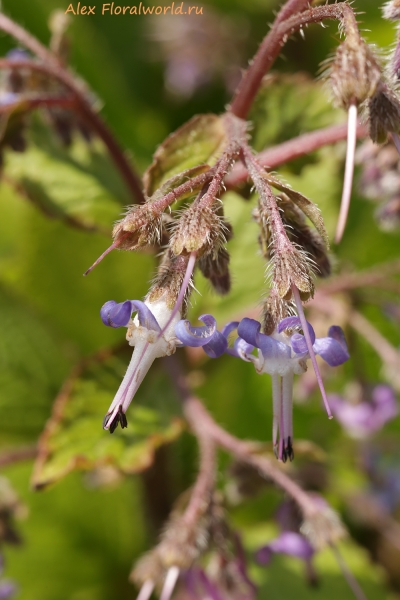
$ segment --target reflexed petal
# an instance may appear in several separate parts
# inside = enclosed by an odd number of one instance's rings
[[[285,344],[276,340],[271,337],[264,334],[260,333],[261,324],[257,321],[249,318],[243,318],[239,325],[238,332],[239,336],[244,339],[247,343],[260,349],[263,355],[264,359],[281,358],[290,358],[290,348]]]
[[[227,338],[228,338],[231,333],[236,329],[238,328],[239,324],[239,322],[237,321],[233,321],[226,324],[221,331],[222,335]]]
[[[100,315],[103,323],[108,326],[115,328],[127,325],[130,319],[132,312],[131,302],[127,301],[118,304],[114,301],[107,301],[102,307],[100,311]]]
[[[270,558],[271,553],[280,553],[296,557],[304,560],[308,560],[314,555],[314,549],[305,537],[300,534],[293,532],[282,532],[280,536],[258,551],[257,556],[257,560],[261,563],[260,558],[265,560],[260,564],[266,564]]]
[[[308,353],[308,350],[306,340],[304,336],[298,333],[295,333],[291,338],[290,340],[293,351],[297,354],[303,354]]]
[[[293,317],[288,317],[284,319],[278,324],[277,329],[278,333],[280,333],[286,329],[291,329],[295,327],[301,327],[301,319],[296,316],[291,316]],[[315,339],[315,333],[313,328],[311,324],[307,321],[309,331],[312,342],[314,343]]]
[[[188,320],[180,320],[175,327],[175,333],[178,338],[184,345],[192,347],[201,347],[208,344],[216,331],[216,321],[214,317],[208,313],[199,317],[199,320],[206,324],[203,326],[192,327]]]
[[[252,362],[251,354],[254,350],[254,346],[248,343],[244,340],[239,337],[235,340],[233,348],[229,348],[225,351],[231,355],[242,359],[248,362]],[[254,359],[257,357],[253,357]]]
[[[317,338],[313,346],[315,353],[320,355],[330,366],[338,366],[342,364],[347,361],[350,357],[348,350],[338,341],[332,337],[325,337],[323,338]]]
[[[344,333],[341,327],[335,325],[330,327],[328,332],[328,336],[338,341],[344,349],[348,352],[348,348]]]
[[[291,338],[291,344],[293,349],[295,353],[300,354],[308,352],[307,344],[304,335],[298,334],[300,333],[295,333]],[[282,332],[286,329],[292,329],[295,327],[301,327],[301,321],[299,317],[293,316],[284,319],[279,323],[277,329],[278,333]],[[308,327],[311,340],[313,345],[316,338],[315,333],[313,328],[309,322],[307,322]]]
[[[206,354],[212,358],[217,358],[224,354],[228,347],[228,343],[226,338],[219,331],[215,331],[211,338],[209,342],[203,346],[203,350],[207,353]]]
[[[248,343],[255,347],[259,347],[258,344],[259,340],[258,339],[260,333],[261,325],[258,321],[248,318],[243,318],[238,327],[238,335]]]
[[[148,306],[142,301],[135,300],[130,302],[132,307],[131,312],[137,311],[140,325],[148,329],[149,330],[153,330],[159,333],[161,330],[157,320]]]

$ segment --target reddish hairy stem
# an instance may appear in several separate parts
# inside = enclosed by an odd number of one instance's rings
[[[75,97],[71,96],[69,97],[44,95],[38,97],[22,99],[21,101],[17,101],[0,107],[0,114],[6,114],[22,104],[25,109],[25,105],[28,110],[32,110],[38,107],[47,107],[74,108],[76,105]]]
[[[102,140],[106,146],[114,163],[124,180],[135,201],[141,203],[145,202],[141,181],[134,171],[111,131],[103,120],[87,101],[82,83],[76,81],[72,74],[64,68],[57,58],[21,27],[0,13],[0,28],[16,38],[20,43],[28,48],[45,62],[41,63],[31,60],[16,60],[0,59],[0,68],[11,69],[20,69],[24,68],[38,71],[56,79],[66,87],[73,95],[75,99],[76,109],[88,124]]]
[[[267,457],[254,454],[256,444],[240,440],[229,433],[217,424],[199,399],[192,395],[186,383],[184,376],[175,355],[164,359],[168,373],[182,400],[184,413],[197,437],[208,438],[217,445],[226,450],[238,459],[256,468],[263,476],[271,479],[297,502],[305,517],[312,517],[319,513],[320,509],[311,497],[284,473],[280,467]]]
[[[255,158],[260,165],[269,170],[273,169],[285,163],[298,158],[325,146],[341,141],[344,141],[347,137],[347,124],[345,123],[339,125],[335,125],[309,133],[301,135],[293,139],[270,148],[257,154]],[[248,171],[242,164],[237,163],[225,180],[226,188],[231,189],[246,181],[248,177]],[[358,125],[357,130],[357,137],[360,138],[366,137],[367,131],[365,125]]]
[[[275,61],[290,35],[309,23],[317,23],[327,19],[341,19],[345,17],[349,23],[354,21],[353,10],[345,3],[341,3],[314,8],[295,14],[287,18],[291,4],[296,8],[297,3],[293,0],[283,7],[284,21],[278,16],[270,31],[264,39],[260,47],[238,87],[229,110],[238,117],[245,119],[250,109],[252,103],[261,85],[263,78]],[[299,0],[298,5],[303,5]]]

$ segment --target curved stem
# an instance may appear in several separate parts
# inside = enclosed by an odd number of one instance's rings
[[[354,170],[354,164],[356,144],[357,134],[357,120],[358,110],[355,102],[350,105],[348,111],[348,123],[347,146],[344,180],[340,210],[335,237],[335,243],[338,244],[342,239],[346,224],[350,205]]]
[[[279,14],[269,33],[267,34],[238,87],[230,107],[230,111],[239,118],[246,118],[255,97],[261,85],[263,78],[275,61],[290,35],[310,23],[317,23],[327,19],[342,19],[346,17],[349,23],[355,21],[353,11],[347,3],[342,2],[335,4],[314,8],[288,16],[289,11],[283,13],[283,21]],[[297,6],[293,0],[285,6]],[[299,1],[299,6],[303,4]]]
[[[40,58],[43,63],[32,60],[16,60],[0,59],[0,68],[13,69],[25,68],[47,74],[62,83],[75,96],[76,109],[87,123],[97,134],[105,144],[116,167],[120,173],[132,195],[135,202],[144,204],[145,200],[140,179],[134,171],[128,160],[111,131],[102,119],[86,99],[86,91],[82,83],[75,80],[74,76],[64,68],[56,56],[26,31],[3,14],[0,13],[0,29],[11,35]]]
[[[346,139],[348,126],[346,122],[339,125],[335,125],[309,133],[303,134],[297,137],[265,150],[254,156],[258,163],[266,169],[271,170],[285,163],[296,159],[310,153],[323,147]],[[234,167],[229,175],[225,178],[225,184],[228,189],[234,188],[247,180],[249,175],[248,171],[242,164],[237,163]],[[364,125],[358,124],[356,132],[358,138],[362,138],[367,136],[367,130]]]

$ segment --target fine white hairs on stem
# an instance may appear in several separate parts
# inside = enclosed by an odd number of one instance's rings
[[[170,600],[172,594],[179,576],[179,569],[176,565],[169,568],[166,576],[162,591],[161,590],[160,600]]]
[[[136,600],[149,600],[155,586],[154,582],[152,580],[149,580],[145,581],[140,590]]]
[[[347,149],[346,156],[344,180],[340,210],[335,237],[335,243],[339,243],[342,239],[346,224],[350,205],[354,170],[354,165],[357,131],[357,120],[358,112],[356,103],[354,102],[349,105],[348,114]]]
[[[298,315],[299,316],[307,346],[321,393],[328,416],[331,420],[333,417],[326,394],[319,367],[317,362],[310,335],[307,322],[305,317],[302,303],[299,292],[296,286],[292,283],[292,292],[296,304]]]

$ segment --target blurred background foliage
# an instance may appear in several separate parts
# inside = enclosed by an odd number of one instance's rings
[[[143,298],[156,263],[150,254],[111,253],[87,279],[81,275],[108,245],[111,228],[130,198],[98,140],[88,145],[78,135],[67,150],[42,119],[34,117],[27,135],[28,149],[23,153],[5,152],[5,177],[1,183],[0,256],[0,411],[1,451],[34,443],[43,430],[66,378],[70,376],[67,405],[52,419],[50,432],[45,441],[45,457],[32,476],[31,462],[7,466],[4,470],[26,508],[17,524],[22,543],[4,546],[7,575],[18,581],[20,600],[120,600],[136,597],[127,577],[133,561],[156,540],[156,533],[178,495],[193,482],[196,470],[196,445],[184,428],[177,401],[160,364],[153,370],[130,410],[130,427],[109,437],[101,428],[101,420],[130,356],[124,348],[111,358],[107,349],[123,344],[123,332],[104,328],[99,318],[99,309],[108,299]],[[274,0],[216,0],[204,5],[205,30],[196,33],[202,18],[143,16],[102,16],[99,1],[96,16],[70,18],[71,65],[96,95],[104,117],[140,172],[147,167],[159,142],[194,114],[223,111],[241,71],[258,46],[280,3]],[[303,484],[324,494],[345,519],[356,539],[343,544],[343,553],[369,599],[400,598],[400,553],[371,522],[356,523],[357,504],[372,486],[362,460],[371,452],[382,467],[399,473],[400,419],[389,423],[370,448],[348,438],[337,422],[329,422],[311,385],[311,399],[295,405],[296,438],[315,444],[299,443],[293,473]],[[321,63],[338,43],[337,24],[323,28],[315,26],[289,42],[275,67],[276,78],[253,106],[254,146],[257,150],[345,118],[332,108],[321,84],[312,84]],[[257,497],[230,507],[230,516],[249,549],[250,573],[260,587],[259,599],[352,597],[329,550],[318,556],[316,565],[320,586],[311,589],[297,560],[278,556],[269,568],[255,567],[250,554],[278,532],[271,518],[283,495],[266,485]],[[271,418],[269,379],[259,377],[247,364],[225,357],[213,362],[193,352],[185,355],[192,383],[217,420],[235,435],[269,442]],[[191,316],[213,311],[221,323],[256,309],[265,291],[264,263],[257,250],[257,227],[251,220],[251,205],[233,192],[227,193],[226,212],[236,232],[231,244],[233,285],[231,295],[220,300],[199,275]],[[336,253],[335,270],[362,269],[398,257],[399,233],[379,230],[374,214],[377,207],[356,192],[345,237]],[[344,144],[321,150],[279,169],[285,179],[321,206],[329,233],[333,234],[341,190]],[[329,392],[345,393],[348,382],[356,378],[369,385],[385,380],[378,354],[360,336],[349,337],[356,358],[326,379]],[[66,9],[69,3],[56,0],[3,0],[2,9],[45,43],[49,43],[49,17],[54,9]],[[399,305],[390,289],[370,297],[357,294],[357,306],[395,347],[399,347]],[[357,4],[368,40],[386,48],[393,42],[394,29],[381,19],[379,1],[361,0]],[[0,55],[16,46],[8,36],[0,35]],[[231,476],[221,468],[220,489],[232,489]],[[310,396],[305,383],[298,382],[298,398]],[[38,487],[55,484],[42,491],[33,491],[32,482]],[[229,457],[221,456],[221,467],[229,466]],[[184,60],[192,56],[192,71]]]

